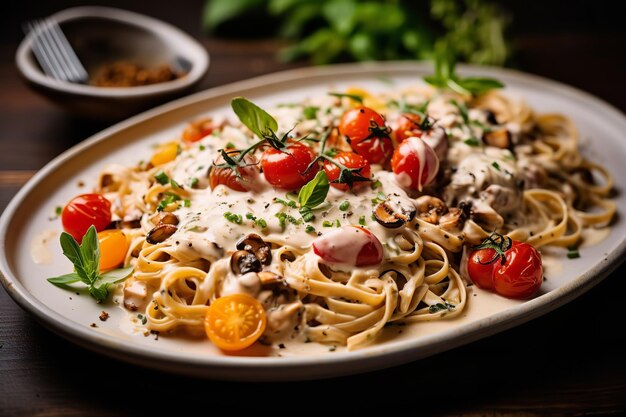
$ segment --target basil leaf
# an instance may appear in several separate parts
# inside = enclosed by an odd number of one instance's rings
[[[81,277],[76,273],[69,273],[71,274],[67,274],[56,277],[50,278],[47,279],[47,281],[55,285],[62,286],[66,286],[64,285],[70,284],[81,281]]]
[[[298,197],[301,209],[308,208],[312,209],[325,201],[329,188],[329,182],[325,171],[319,171],[314,178],[301,188]]]
[[[94,286],[93,285],[89,286],[89,293],[99,302],[100,302],[106,299],[108,295],[108,284],[104,284],[98,287]]]
[[[356,101],[361,104],[363,103],[363,97],[359,95],[342,93],[330,92],[329,91],[328,95],[336,97],[341,98],[345,97],[353,100]]]
[[[262,139],[274,132],[278,129],[278,124],[276,120],[264,110],[259,107],[244,97],[236,97],[231,102],[231,107],[242,123],[260,138]]]
[[[130,266],[125,268],[121,268],[105,272],[98,278],[94,285],[99,286],[103,284],[111,284],[119,282],[125,279],[131,275],[134,270],[134,266]]]
[[[89,280],[89,284],[95,282],[99,274],[100,250],[96,228],[92,225],[83,237],[82,243],[80,247],[84,268]]]
[[[76,273],[84,283],[89,284],[89,276],[85,268],[82,255],[81,249],[77,242],[70,234],[63,232],[60,237],[60,242],[64,255],[71,261],[74,266]]]
[[[480,94],[489,90],[503,88],[504,84],[499,81],[495,79],[483,77],[468,77],[456,81],[460,86],[474,94]]]

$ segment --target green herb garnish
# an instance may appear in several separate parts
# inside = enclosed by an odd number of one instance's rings
[[[344,211],[345,211],[349,208],[350,204],[351,203],[347,200],[346,200],[342,202],[339,207],[339,210]]]
[[[181,199],[178,195],[171,193],[165,193],[165,197],[161,200],[157,206],[157,211],[162,211],[169,205]]]
[[[315,228],[311,225],[307,225],[305,229],[305,230],[307,233],[311,233],[315,232]]]
[[[169,176],[166,174],[161,170],[154,175],[154,177],[159,184],[164,185],[168,184],[170,180]]]
[[[455,68],[456,64],[453,55],[442,49],[438,49],[435,53],[435,74],[423,77],[426,82],[440,89],[449,89],[463,95],[476,95],[481,94],[493,89],[503,88],[504,84],[497,80],[485,77],[471,77],[461,78],[455,72]]]
[[[306,120],[312,120],[316,118],[319,107],[313,106],[307,106],[303,108],[303,115]]]
[[[324,202],[328,193],[330,187],[327,175],[326,175],[325,171],[319,171],[314,178],[301,188],[298,196],[298,200],[301,214],[311,210],[318,206]]]
[[[498,162],[494,161],[495,162],[492,162],[491,166],[498,171],[501,171],[500,164],[499,166]]]
[[[242,216],[238,214],[234,214],[230,212],[226,212],[225,211],[224,216],[229,222],[241,225],[243,221]]]
[[[322,223],[322,226],[325,227],[333,227],[333,222],[326,220],[325,219]]]
[[[437,303],[429,307],[429,313],[433,314],[443,310],[450,311],[454,309],[455,309],[455,305],[451,304],[446,301],[443,302],[445,303]]]
[[[361,104],[363,103],[363,97],[359,95],[354,94],[350,94],[333,92],[329,92],[328,95],[340,98],[348,98],[357,102]]]
[[[48,279],[50,283],[63,288],[68,288],[68,285],[78,282],[84,283],[87,287],[90,294],[100,303],[108,297],[108,287],[112,284],[119,282],[125,279],[132,273],[134,268],[132,266],[108,271],[104,273],[100,274],[100,247],[95,227],[92,225],[85,234],[80,245],[70,234],[63,232],[60,237],[60,242],[64,255],[71,261],[74,266],[74,272],[72,273]]]
[[[363,215],[359,217],[359,224],[363,226],[366,224],[366,219],[364,215]]]

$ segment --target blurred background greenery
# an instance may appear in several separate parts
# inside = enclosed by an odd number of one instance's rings
[[[508,18],[502,7],[487,0],[261,0],[207,0],[203,15],[203,25],[206,30],[216,35],[232,36],[250,26],[254,27],[254,36],[275,36],[289,41],[288,45],[280,51],[280,59],[287,61],[308,57],[313,64],[325,64],[333,62],[413,59],[431,59],[435,50],[445,50],[457,60],[479,64],[504,65],[512,52],[505,35]]]

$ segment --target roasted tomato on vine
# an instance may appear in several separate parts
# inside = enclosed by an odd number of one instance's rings
[[[205,332],[212,342],[221,349],[229,351],[241,350],[253,344],[264,332],[267,320],[265,311],[261,303],[251,296],[246,294],[233,294],[220,297],[213,301],[209,307],[205,320]]]
[[[434,150],[428,144],[418,137],[411,137],[400,143],[394,152],[391,162],[392,167],[396,180],[401,186],[421,191],[423,186],[431,184],[436,178],[439,168],[439,160]]]
[[[72,199],[64,208],[62,212],[61,218],[64,230],[71,235],[76,241],[80,243],[84,235],[92,224],[99,231],[103,231],[111,222],[111,204],[105,197],[100,194],[83,194]]]
[[[247,154],[244,156],[243,160],[238,162],[240,151],[227,150],[218,156],[209,172],[209,184],[212,189],[222,184],[234,190],[243,192],[251,190],[255,188],[259,174],[258,161],[253,155]]]
[[[541,256],[537,250],[528,243],[515,241],[498,233],[494,233],[469,253],[467,268],[470,279],[480,288],[491,290],[498,294],[509,298],[522,299],[528,298],[537,292],[541,285],[543,278],[543,272]]]
[[[261,161],[261,165],[266,179],[272,186],[286,190],[295,190],[300,188],[312,179],[316,174],[319,168],[316,164],[310,167],[309,166],[316,157],[315,152],[309,147],[301,143],[293,143],[280,150],[272,147],[266,149],[263,154]]]
[[[392,142],[389,136],[390,130],[386,125],[383,117],[371,108],[360,106],[349,110],[343,114],[339,124],[339,131],[342,136],[346,137],[352,148],[356,153],[363,156],[369,163],[378,164],[384,164],[389,158],[393,152],[393,147]]]
[[[362,156],[352,152],[341,152],[332,158],[338,164],[325,160],[323,166],[331,186],[338,189],[345,191],[370,184],[371,168],[369,162]],[[341,179],[341,168],[336,164],[342,165],[349,170]]]
[[[312,244],[314,253],[320,257],[324,263],[337,266],[359,267],[376,266],[382,262],[384,253],[383,246],[377,237],[368,230],[362,227],[349,225],[335,230],[319,237]]]
[[[423,133],[422,125],[421,124],[422,120],[420,116],[416,114],[412,113],[403,113],[399,118],[396,124],[394,131],[395,138],[398,144],[410,137],[421,137]]]

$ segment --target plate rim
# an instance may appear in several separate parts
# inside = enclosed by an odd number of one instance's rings
[[[69,159],[119,132],[181,108],[214,98],[259,87],[278,87],[284,83],[333,75],[363,75],[369,73],[403,73],[411,71],[418,75],[431,70],[432,64],[424,62],[391,61],[372,63],[355,63],[293,69],[260,76],[208,89],[165,104],[132,117],[103,130],[80,142],[51,160],[26,183],[11,200],[0,217],[0,281],[13,300],[47,328],[78,345],[108,356],[147,367],[181,374],[237,380],[293,380],[353,374],[405,363],[460,346],[505,330],[545,314],[573,300],[600,282],[622,263],[626,254],[626,237],[609,253],[584,274],[554,290],[504,311],[494,317],[487,317],[461,327],[412,340],[392,341],[366,349],[320,356],[264,357],[220,356],[205,357],[183,356],[178,352],[154,350],[144,346],[137,346],[130,341],[114,340],[103,333],[95,332],[87,326],[69,321],[30,294],[11,269],[5,250],[8,225],[25,198],[49,173],[60,167]],[[465,65],[459,65],[460,72],[487,75],[503,75],[515,81],[516,85],[530,84],[545,87],[547,92],[585,100],[603,112],[603,116],[626,130],[626,118],[620,110],[603,100],[576,88],[547,78],[510,69]],[[332,367],[341,362],[342,367]]]

